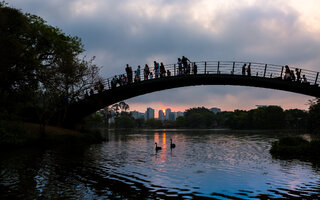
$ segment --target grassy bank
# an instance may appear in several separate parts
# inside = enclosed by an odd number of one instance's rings
[[[280,140],[273,143],[270,152],[274,157],[282,159],[296,159],[312,161],[319,162],[320,156],[320,139],[315,139],[311,141],[310,142],[300,137],[296,136],[292,137],[284,137],[280,139]]]
[[[41,130],[39,124],[28,123],[20,122],[16,122],[0,121],[0,147],[17,146],[23,146],[37,144],[35,145],[62,144],[75,144],[96,143],[102,141],[101,133],[95,132],[82,132],[51,126],[46,126],[44,134]]]

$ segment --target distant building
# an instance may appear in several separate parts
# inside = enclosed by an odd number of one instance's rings
[[[145,120],[152,119],[154,118],[154,112],[155,110],[149,107],[148,107],[146,111],[144,116]]]
[[[165,116],[163,111],[161,110],[159,110],[158,116],[158,120],[164,121],[165,120]]]
[[[221,112],[221,110],[222,109],[218,108],[212,107],[214,108],[209,109],[210,111],[216,114]]]
[[[184,112],[178,111],[176,114],[176,116],[177,118],[181,116],[182,118],[184,116]]]
[[[267,107],[267,105],[256,105],[257,108]]]
[[[176,113],[177,112],[170,112],[169,115],[169,119],[167,120],[171,121],[175,121],[177,117],[175,116],[177,116]]]
[[[130,113],[133,118],[136,119],[144,119],[144,113],[143,113],[136,111],[131,111]]]
[[[165,112],[165,120],[168,120],[169,121],[171,110],[170,108],[167,108]]]

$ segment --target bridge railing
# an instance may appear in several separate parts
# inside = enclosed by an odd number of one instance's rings
[[[273,78],[284,79],[285,73],[285,67],[281,65],[269,64],[253,62],[231,61],[202,61],[198,62],[193,62],[189,63],[190,67],[190,73],[186,75],[190,76],[194,75],[193,68],[195,64],[197,67],[197,74],[220,74],[239,75],[243,75],[242,69],[244,64],[246,64],[246,68],[245,75],[248,75],[247,71],[248,65],[250,65],[251,71],[251,76],[261,77],[268,78]],[[309,84],[318,86],[320,79],[319,72],[303,69],[298,68],[301,74],[301,79],[304,74]],[[179,68],[178,64],[165,64],[165,71],[169,70],[172,76],[179,76]],[[112,84],[113,79],[115,76],[108,78],[104,80],[105,90],[112,89],[112,87],[117,87],[121,85],[125,85],[127,83],[121,83],[118,81],[114,86],[114,83]],[[140,81],[144,81],[144,71],[142,66],[140,72]],[[155,72],[153,67],[149,67],[150,71],[153,74],[151,79],[155,79]],[[116,76],[117,78],[122,77],[126,77],[126,74],[121,74]],[[295,68],[290,67],[290,70],[294,70],[294,74],[296,75]],[[134,83],[134,71],[137,69],[133,69],[133,77],[132,79]]]

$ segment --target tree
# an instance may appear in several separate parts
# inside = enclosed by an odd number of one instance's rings
[[[319,134],[320,130],[320,98],[318,98],[309,102],[309,129],[313,132],[318,132]]]
[[[262,129],[280,129],[285,127],[285,117],[283,109],[279,106],[268,106],[264,107],[261,107],[257,109],[253,110],[252,120],[253,128]]]
[[[118,103],[112,105],[111,107],[114,111],[116,115],[117,116],[123,112],[127,112],[128,109],[129,111],[129,105],[122,101]]]
[[[134,128],[135,126],[135,122],[134,118],[128,115],[124,114],[124,115],[119,116],[115,118],[115,127],[118,128],[126,128],[126,129],[130,128]]]
[[[94,57],[88,61],[79,56],[84,52],[83,45],[80,38],[67,35],[62,32],[59,28],[50,26],[41,18],[37,16],[29,14],[24,14],[19,10],[7,7],[4,3],[0,3],[0,52],[2,56],[0,58],[1,67],[0,72],[0,93],[1,97],[0,108],[1,113],[12,113],[18,116],[24,115],[21,107],[28,105],[34,105],[33,109],[27,108],[28,112],[26,116],[34,116],[29,114],[33,111],[38,117],[37,121],[44,125],[48,123],[55,114],[59,112],[58,121],[61,123],[64,119],[68,110],[68,107],[71,102],[83,97],[88,90],[93,89],[95,85],[103,83],[102,79],[99,75],[99,68],[93,64]],[[9,117],[1,117],[6,119]],[[28,119],[34,121],[36,119]]]
[[[297,129],[295,130],[301,129],[305,129],[307,128],[308,118],[308,112],[298,109],[290,109],[284,111],[285,115],[285,119],[287,128],[292,129]]]
[[[185,117],[183,116],[179,116],[178,118],[177,116],[176,122],[176,126],[180,128],[185,127],[186,127]]]
[[[113,117],[118,117],[123,114],[124,115],[128,115],[127,111],[130,109],[129,105],[122,101],[122,102],[117,103],[110,106],[105,107],[105,108],[100,110],[100,113],[103,115],[105,122],[106,127],[109,128],[109,119]]]
[[[3,1],[0,5],[0,61],[1,65],[0,72],[0,94],[1,98],[0,103],[0,112],[4,119],[8,119],[13,113],[17,113],[17,108],[20,108],[19,104],[23,104],[24,102],[29,100],[34,96],[34,92],[38,86],[38,82],[36,73],[39,69],[41,63],[39,59],[37,59],[38,53],[34,45],[36,41],[35,36],[32,34],[33,30],[32,25],[28,17],[16,9],[7,7]],[[12,114],[8,115],[8,113]]]
[[[185,123],[187,127],[194,128],[208,128],[212,127],[217,124],[216,123],[215,114],[211,112],[211,111],[204,107],[200,107],[196,108],[191,108],[186,110],[185,113]]]

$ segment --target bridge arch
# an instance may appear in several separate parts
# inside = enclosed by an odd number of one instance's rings
[[[180,75],[178,67],[176,64],[168,65],[165,66],[167,70],[171,71],[171,76],[169,77],[155,78],[147,80],[143,80],[143,72],[140,76],[141,81],[132,83],[119,85],[111,87],[111,77],[105,81],[106,90],[93,95],[70,106],[68,118],[69,124],[73,121],[78,121],[84,117],[104,107],[130,98],[149,93],[168,89],[181,87],[201,85],[232,85],[256,87],[287,91],[311,96],[320,98],[320,88],[318,85],[318,80],[319,72],[315,72],[310,70],[298,69],[302,75],[307,77],[308,83],[301,83],[301,81],[292,81],[284,80],[285,72],[284,66],[249,62],[217,61],[211,62],[198,62],[190,63],[190,69],[195,65],[197,66],[197,74],[192,73]],[[251,76],[246,75],[242,75],[242,68],[244,64],[251,65]]]

